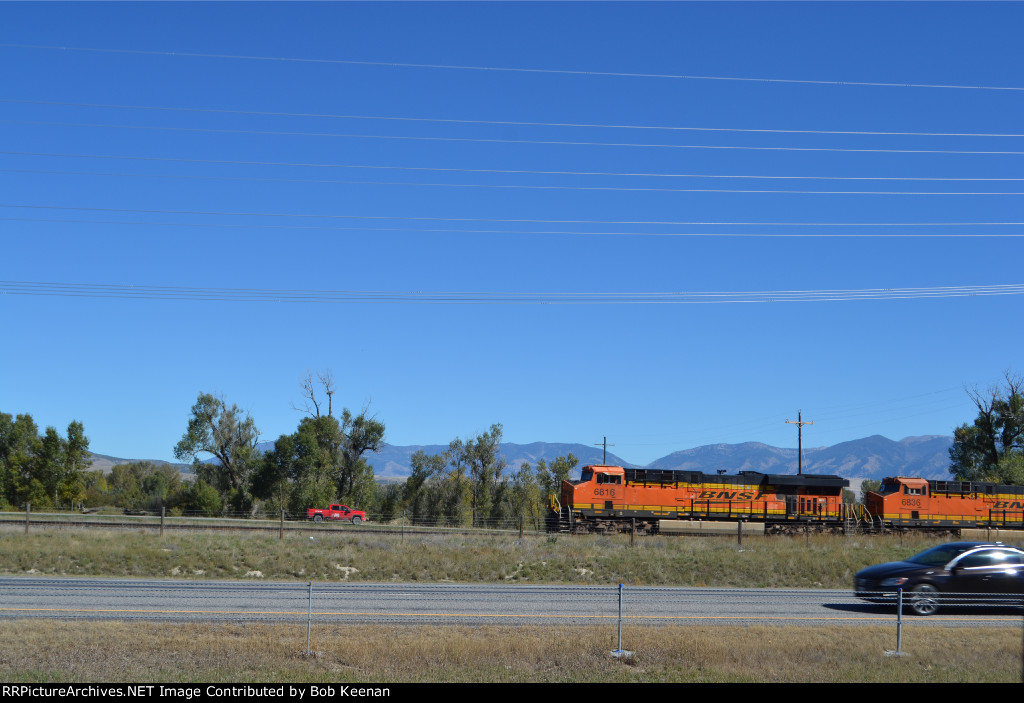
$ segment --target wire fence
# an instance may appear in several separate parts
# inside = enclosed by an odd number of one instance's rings
[[[281,531],[303,529],[329,529],[333,527],[378,532],[397,533],[423,531],[471,532],[484,531],[512,531],[536,533],[545,531],[546,524],[542,516],[512,516],[501,519],[483,519],[463,522],[441,519],[410,518],[402,514],[388,520],[360,519],[325,519],[315,521],[306,514],[284,511],[258,514],[229,512],[213,517],[200,513],[136,510],[93,512],[61,511],[33,512],[30,506],[22,512],[0,512],[0,524],[23,524],[27,532],[33,526],[101,527],[106,528],[151,529],[197,529],[276,530]]]
[[[251,621],[309,623],[415,624],[607,625],[620,621],[630,626],[678,624],[787,624],[808,626],[900,623],[969,627],[1002,627],[1022,625],[1024,594],[934,594],[935,608],[926,616],[911,617],[913,599],[891,592],[865,593],[820,589],[723,589],[678,587],[437,584],[395,583],[298,582],[294,583],[153,581],[0,577],[0,610],[4,616],[88,619],[131,619],[185,621]]]

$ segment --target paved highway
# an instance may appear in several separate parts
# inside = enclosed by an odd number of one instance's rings
[[[314,582],[311,594],[308,583],[32,578],[0,577],[0,617],[22,617],[165,620],[218,622],[247,620],[305,622],[311,604],[314,622],[574,625],[612,623],[617,619],[619,599],[618,586],[581,586],[334,583]],[[894,622],[893,609],[865,604],[855,599],[849,591],[627,587],[622,589],[623,618],[635,624],[743,624],[772,622],[813,626],[824,624],[877,624]],[[916,623],[995,626],[1020,625],[1021,619],[1017,612],[985,609],[945,613],[927,618],[907,618]]]

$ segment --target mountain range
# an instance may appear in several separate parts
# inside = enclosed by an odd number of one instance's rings
[[[953,437],[939,435],[908,437],[897,441],[876,435],[826,447],[805,448],[803,452],[802,471],[811,474],[832,474],[851,479],[851,487],[861,480],[900,475],[937,479],[949,478],[949,450]],[[746,442],[738,444],[713,444],[675,452],[647,464],[645,468],[668,470],[698,470],[707,473],[749,471],[783,474],[797,474],[798,460],[796,449],[780,448],[757,442]],[[579,460],[579,466],[603,463],[603,451],[600,447],[582,444],[534,442],[527,444],[504,443],[500,445],[510,471],[516,471],[525,462],[535,465],[541,458],[549,463],[572,452]],[[366,457],[377,477],[387,480],[403,480],[411,473],[411,456],[420,449],[428,454],[442,454],[448,449],[448,445],[415,445],[407,446],[385,445],[380,452]],[[93,469],[107,470],[115,464],[133,461],[93,453]],[[629,467],[639,466],[609,452],[605,463]],[[190,472],[189,465],[175,464],[185,472]],[[153,461],[159,465],[169,462]]]

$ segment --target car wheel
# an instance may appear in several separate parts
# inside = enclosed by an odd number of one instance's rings
[[[316,523],[320,523],[323,519],[321,515],[318,514],[313,517],[313,521]]]
[[[351,523],[354,525],[359,525],[361,522],[361,518],[358,516],[353,516]]]
[[[912,588],[909,597],[909,603],[912,610],[915,614],[923,616],[931,615],[938,611],[939,607],[939,598],[937,589],[933,586],[929,584],[918,584]]]

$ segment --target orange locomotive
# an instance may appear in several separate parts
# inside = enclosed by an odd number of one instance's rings
[[[940,481],[917,478],[894,477],[884,479],[878,491],[867,493],[865,503],[871,525],[881,528],[925,528],[936,529],[987,528],[1024,529],[1024,486],[1009,486],[990,482]]]
[[[784,531],[790,526],[840,526],[853,514],[843,503],[842,490],[849,485],[848,480],[833,475],[774,475],[748,471],[733,475],[711,475],[696,471],[629,469],[617,466],[585,466],[581,472],[581,481],[563,481],[560,502],[552,495],[549,530],[568,532],[616,532],[636,528],[638,532],[656,533],[664,520],[718,520],[763,522],[769,531]]]

